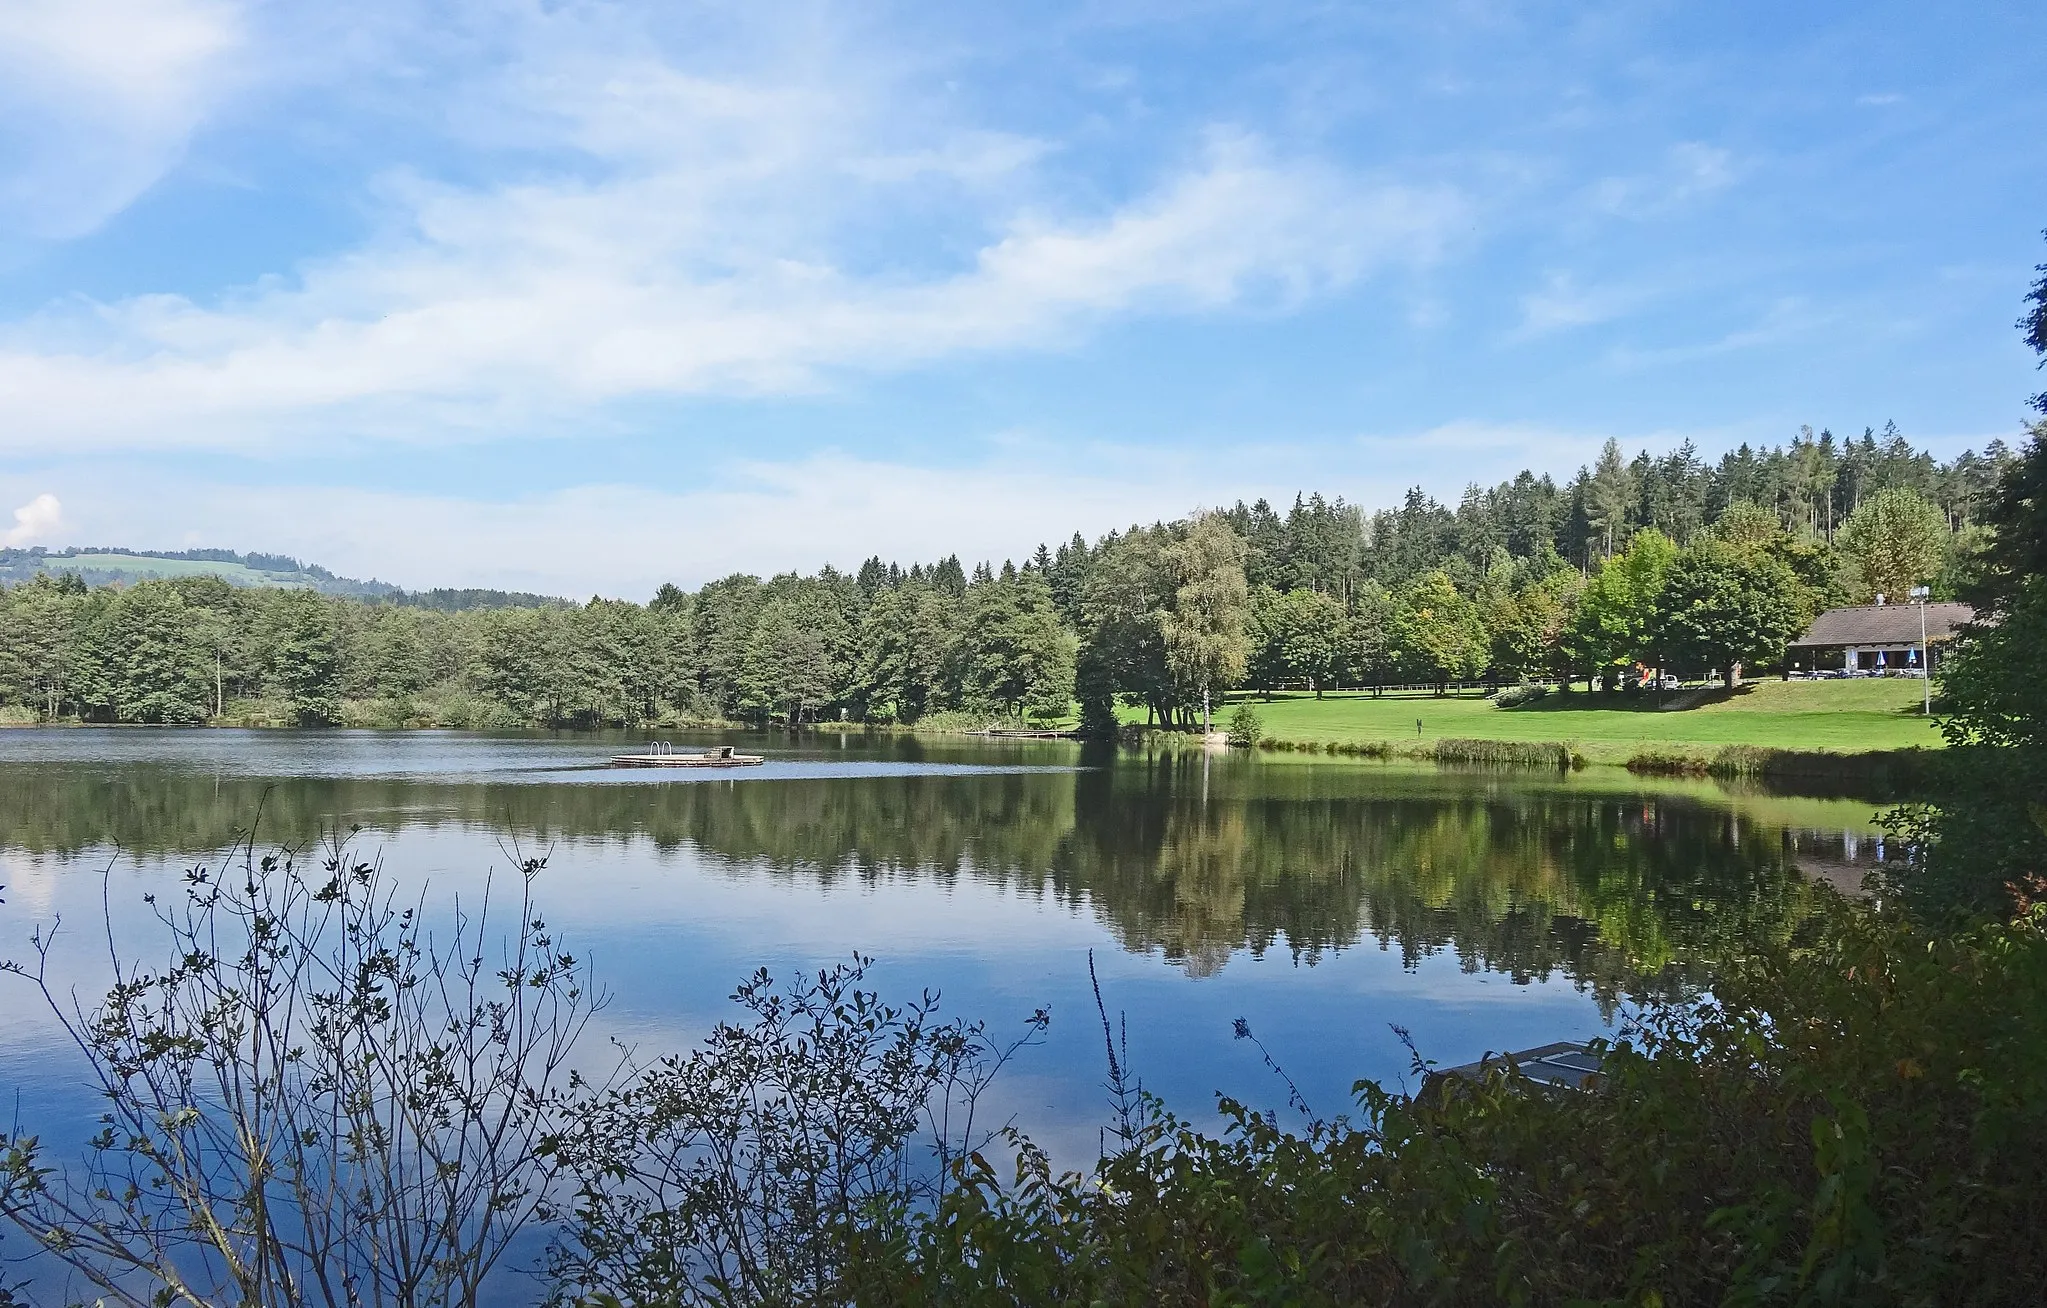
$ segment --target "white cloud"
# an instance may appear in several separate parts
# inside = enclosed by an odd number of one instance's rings
[[[859,49],[675,58],[613,6],[499,9],[490,37],[512,48],[495,66],[453,77],[438,121],[469,154],[448,173],[500,179],[460,184],[403,171],[377,182],[378,235],[362,245],[204,301],[165,295],[59,305],[0,330],[0,385],[12,408],[0,452],[196,447],[289,449],[312,437],[432,438],[529,433],[572,413],[586,430],[593,404],[649,396],[782,393],[828,387],[842,370],[892,370],[963,352],[1058,346],[1112,316],[1282,306],[1352,284],[1385,265],[1429,261],[1468,208],[1451,188],[1373,177],[1275,151],[1253,134],[1218,128],[1174,164],[1110,193],[1065,194],[1042,170],[1058,143],[992,130],[892,84]],[[520,151],[515,174],[497,161]]]
[[[39,238],[67,238],[91,230],[158,180],[177,159],[227,81],[221,62],[242,40],[242,14],[227,0],[10,0],[0,7],[0,233]]]
[[[1429,258],[1461,205],[1446,191],[1367,182],[1311,163],[1275,158],[1253,139],[1223,137],[1187,172],[1098,218],[1013,215],[965,268],[919,277],[848,272],[827,259],[763,246],[701,194],[702,178],[663,172],[593,186],[564,182],[479,193],[412,187],[412,238],[316,265],[292,286],[262,286],[213,309],[165,296],[99,307],[88,318],[51,316],[0,338],[0,385],[13,399],[14,419],[0,449],[261,444],[310,429],[413,435],[478,424],[510,426],[556,407],[645,395],[764,393],[816,388],[838,368],[890,369],[961,351],[1044,346],[1111,314],[1203,311],[1247,303],[1284,304],[1349,283],[1386,261]]]
[[[1611,321],[1632,311],[1651,297],[1644,288],[1619,286],[1585,287],[1567,273],[1550,274],[1542,289],[1523,297],[1521,322],[1513,334],[1520,338],[1530,338]]]
[[[1454,504],[1467,481],[1489,486],[1527,467],[1561,476],[1595,456],[1607,431],[1461,421],[1416,431],[1357,436],[1349,445],[1241,445],[1225,453],[1178,460],[1144,447],[1049,448],[1012,433],[980,464],[935,468],[832,452],[786,461],[736,461],[706,470],[702,484],[685,489],[593,483],[506,500],[273,482],[226,485],[173,474],[133,475],[88,462],[36,474],[64,492],[69,537],[140,548],[225,547],[291,554],[358,578],[374,577],[413,588],[487,586],[581,597],[600,594],[645,600],[664,580],[692,587],[731,572],[813,571],[825,562],[849,571],[872,554],[907,564],[956,552],[967,562],[1019,559],[1078,530],[1087,538],[1241,498],[1287,505],[1296,491],[1321,491],[1373,509],[1395,506],[1411,485]],[[1689,437],[1707,454],[1765,433],[1746,430],[1618,432],[1625,449],[1668,450]],[[21,491],[0,475],[0,496]]]
[[[55,495],[43,493],[13,511],[15,526],[0,533],[0,546],[20,547],[46,540],[62,526],[63,516],[61,504]]]
[[[71,536],[140,548],[219,546],[289,553],[350,576],[378,578],[411,587],[490,586],[582,597],[597,593],[645,600],[664,580],[691,586],[733,572],[812,571],[826,562],[851,570],[872,553],[910,563],[957,551],[966,561],[1022,559],[1043,540],[1053,544],[1078,528],[1090,537],[1140,521],[1178,517],[1214,495],[1213,478],[1192,469],[1140,481],[1125,474],[1111,453],[1095,468],[1020,459],[941,470],[826,453],[792,462],[731,464],[702,488],[672,491],[625,485],[584,485],[508,500],[291,485],[225,485],[172,476],[143,479],[80,470],[71,498]],[[1248,490],[1278,494],[1281,487],[1259,484]]]
[[[1618,217],[1640,219],[1662,216],[1729,187],[1738,179],[1739,169],[1731,151],[1699,142],[1682,142],[1667,149],[1661,166],[1645,174],[1603,178],[1592,187],[1591,198],[1595,208]]]

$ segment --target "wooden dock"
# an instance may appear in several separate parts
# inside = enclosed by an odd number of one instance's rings
[[[1490,1054],[1477,1062],[1445,1069],[1432,1070],[1427,1074],[1418,1097],[1424,1100],[1439,1099],[1457,1082],[1482,1083],[1493,1072],[1509,1069],[1522,1080],[1544,1090],[1577,1090],[1596,1083],[1602,1062],[1583,1042],[1565,1041],[1503,1054]]]
[[[734,747],[726,746],[710,751],[696,752],[679,751],[661,741],[649,744],[647,752],[613,756],[610,767],[627,768],[722,768],[756,766],[764,763],[764,757],[736,753]]]

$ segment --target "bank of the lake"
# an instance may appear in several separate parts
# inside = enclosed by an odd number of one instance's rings
[[[1937,718],[1922,714],[1922,683],[1902,678],[1826,681],[1757,681],[1734,690],[1710,689],[1655,694],[1555,693],[1512,707],[1502,707],[1482,692],[1373,694],[1368,691],[1235,696],[1217,715],[1219,725],[1240,705],[1248,705],[1262,722],[1261,737],[1289,745],[1370,747],[1397,755],[1433,755],[1441,741],[1554,742],[1570,748],[1590,763],[1621,765],[1646,754],[1695,759],[1704,767],[1730,747],[1847,756],[1942,747]]]
[[[1369,691],[1238,693],[1216,707],[1218,730],[1240,706],[1258,715],[1266,751],[1519,766],[1615,766],[1648,774],[1803,777],[1836,782],[1876,780],[1887,794],[1913,785],[1925,751],[1943,747],[1937,718],[1923,714],[1920,682],[1901,678],[1829,681],[1756,681],[1735,689],[1697,688],[1663,694],[1555,693],[1507,708],[1481,691],[1373,693]],[[422,698],[408,701],[343,701],[340,728],[383,730],[503,730],[467,701],[446,704]],[[911,724],[807,723],[798,734],[984,738],[991,730],[1019,723],[950,710]],[[642,737],[681,731],[789,735],[789,728],[718,719],[668,717],[622,733]],[[207,727],[289,729],[282,705],[236,700]],[[1158,746],[1198,747],[1199,737],[1164,731],[1145,734]],[[24,713],[0,718],[0,727],[41,725]],[[1072,728],[1068,720],[1030,723],[1033,728]],[[1139,714],[1125,710],[1133,729]]]

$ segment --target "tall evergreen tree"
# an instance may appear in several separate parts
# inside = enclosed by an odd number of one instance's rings
[[[1591,524],[1599,532],[1603,558],[1611,558],[1625,536],[1629,521],[1629,510],[1636,497],[1635,476],[1623,456],[1617,440],[1608,437],[1588,484],[1588,508]]]

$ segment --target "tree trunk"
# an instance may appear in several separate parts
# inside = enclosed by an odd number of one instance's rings
[[[1212,714],[1209,689],[1204,685],[1203,692],[1203,726],[1204,734],[1212,734]]]

